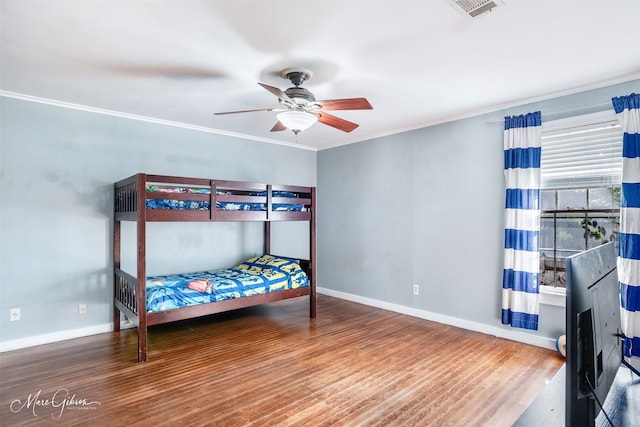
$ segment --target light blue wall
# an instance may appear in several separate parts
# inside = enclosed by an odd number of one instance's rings
[[[504,218],[503,133],[501,123],[504,116],[540,110],[552,119],[604,110],[613,96],[625,95],[640,90],[640,80],[536,103],[355,144],[322,151],[318,155],[318,285],[333,290],[500,328],[502,258]],[[538,335],[554,339],[564,331],[564,308],[542,305]],[[420,296],[414,296],[411,288],[413,283],[420,284]]]
[[[578,109],[552,118],[603,110],[583,107],[609,103],[611,97],[640,91],[640,80],[342,147],[316,152],[0,97],[0,342],[106,324],[112,320],[111,242],[112,182],[139,172],[318,186],[318,285],[330,289],[493,326],[499,326],[503,215],[502,127],[485,123],[500,122],[504,116],[542,109],[544,114]],[[148,234],[149,274],[223,266],[261,250],[262,240],[260,224],[216,224],[150,224]],[[305,224],[277,224],[274,251],[302,257],[309,255]],[[562,333],[564,309],[542,305],[539,335],[552,338]],[[124,266],[132,265],[136,248],[132,225],[125,224],[123,240]],[[9,323],[9,308],[21,307],[23,320]],[[88,303],[89,314],[77,315],[78,303]],[[419,297],[410,293],[413,282],[422,286]]]
[[[316,153],[312,151],[222,136],[214,134],[7,98],[0,98],[0,342],[107,324],[112,318],[112,236],[113,182],[140,172],[197,177],[316,186]],[[262,250],[262,225],[258,223],[174,224],[155,224],[148,226],[149,275],[224,266]],[[279,225],[274,230],[274,252],[303,257],[308,255],[308,229],[306,223]],[[135,227],[126,222],[123,227],[123,267],[135,265]],[[9,309],[20,307],[22,320],[9,323]],[[78,303],[88,303],[88,315],[78,315]]]

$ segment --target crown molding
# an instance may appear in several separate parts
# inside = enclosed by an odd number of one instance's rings
[[[235,138],[245,139],[313,151],[317,151],[317,148],[299,144],[280,141],[267,138],[263,138],[235,132],[201,126],[149,117],[83,105],[44,98],[2,90],[0,90],[0,97],[11,98],[31,102],[98,114],[151,123],[167,126],[177,127],[201,132],[210,133],[227,136]]]

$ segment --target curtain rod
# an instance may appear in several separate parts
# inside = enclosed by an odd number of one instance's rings
[[[579,107],[571,109],[563,110],[555,112],[547,113],[543,114],[542,117],[543,120],[551,118],[548,116],[555,116],[579,110],[589,109],[594,108],[608,106],[613,109],[612,103],[608,102],[609,103],[604,103],[586,106]],[[504,121],[496,121],[492,122],[485,122],[486,126],[493,125],[504,124]],[[594,112],[599,112],[598,110]],[[600,110],[603,111],[605,110]]]

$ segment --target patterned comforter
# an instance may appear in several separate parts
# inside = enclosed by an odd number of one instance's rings
[[[193,305],[218,301],[308,286],[309,282],[306,274],[296,260],[268,255],[260,255],[252,258],[231,268],[218,270],[160,276],[148,276],[146,283],[147,312],[155,312]]]
[[[146,209],[194,210],[210,210],[210,201],[182,200],[160,199],[146,199]],[[267,211],[267,203],[226,202],[216,201],[216,208],[221,210],[242,211]],[[178,193],[199,194],[211,194],[211,190],[204,188],[186,188],[180,187],[164,188],[146,184],[146,192]],[[299,204],[272,203],[272,211],[302,211],[303,206]],[[272,197],[297,198],[295,193],[284,191],[273,191]],[[249,194],[254,196],[267,197],[267,192],[265,191],[255,192]],[[215,194],[221,195],[225,195],[230,193],[220,191]]]

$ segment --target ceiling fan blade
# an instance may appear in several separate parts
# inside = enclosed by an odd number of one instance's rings
[[[283,131],[287,129],[279,120],[270,131],[273,132],[279,131]]]
[[[346,132],[350,132],[357,128],[359,125],[355,123],[348,121],[322,111],[317,121],[340,130]]]
[[[261,86],[276,96],[280,99],[291,103],[295,105],[295,103],[285,92],[278,88],[273,86],[268,85],[261,83],[257,83]]]
[[[268,111],[272,111],[275,109],[271,108],[266,108],[268,109],[254,109],[246,110],[234,111],[224,112],[212,113],[215,115],[223,115],[230,114],[245,113],[249,112]]]
[[[323,110],[364,110],[373,109],[373,108],[366,98],[346,98],[344,99],[340,99],[326,100],[316,101],[316,103],[321,105]]]

